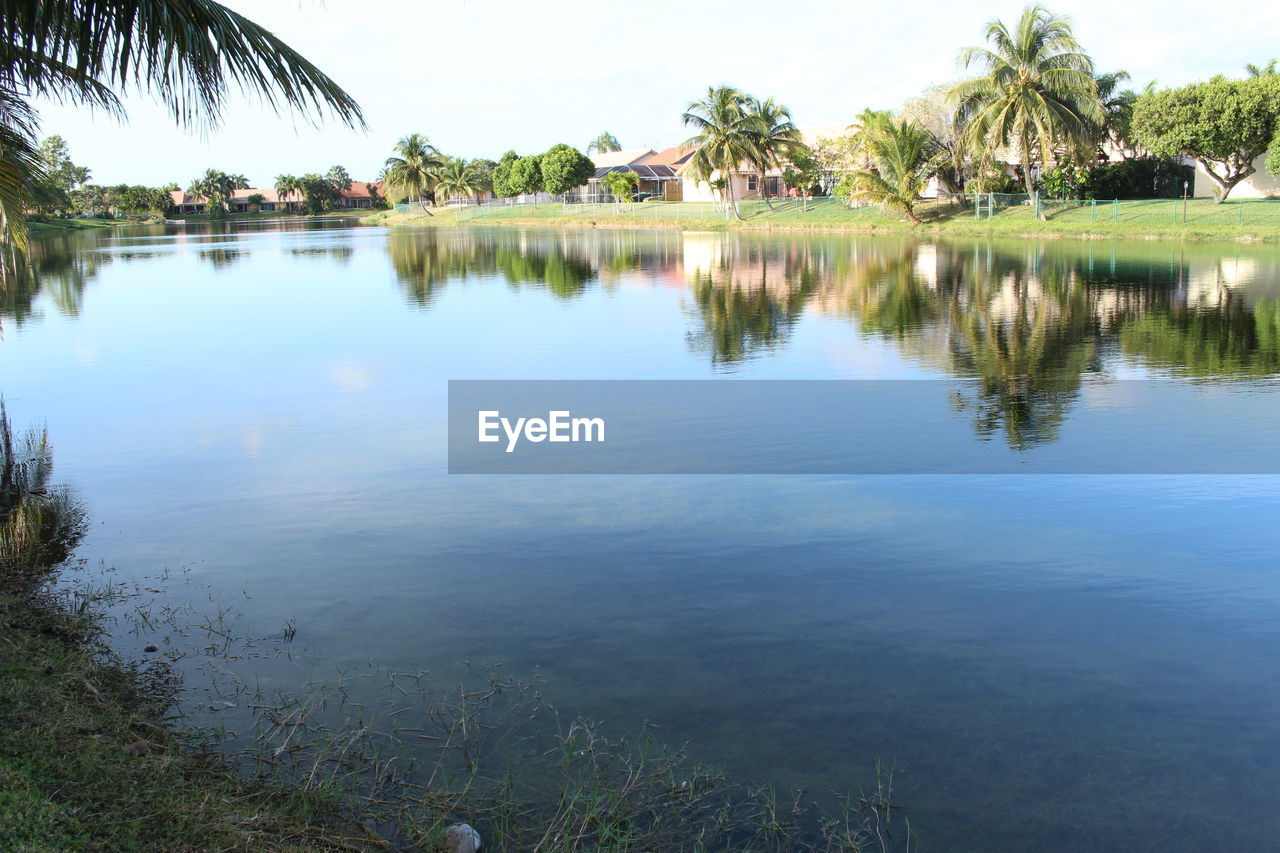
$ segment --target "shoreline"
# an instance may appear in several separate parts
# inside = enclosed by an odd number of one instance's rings
[[[428,216],[383,211],[358,218],[362,224],[396,228],[488,227],[680,231],[685,232],[741,232],[791,234],[843,234],[873,236],[912,236],[934,239],[951,237],[1056,240],[1263,244],[1280,242],[1280,202],[1276,202],[1276,223],[1246,226],[1211,223],[1119,223],[1104,229],[1091,223],[1036,221],[1027,210],[1012,209],[999,212],[992,218],[977,222],[962,215],[943,215],[916,227],[879,209],[787,211],[780,215],[759,216],[741,221],[717,219],[694,220],[667,216],[653,215],[573,216],[557,215],[549,209],[562,207],[558,204],[530,206],[531,210],[507,216],[505,209],[495,215],[459,218],[459,211],[475,208],[437,208]]]

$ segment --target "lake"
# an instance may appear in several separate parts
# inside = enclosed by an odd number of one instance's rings
[[[1233,400],[1272,392],[1280,371],[1280,252],[1275,247],[1049,241],[949,243],[903,237],[594,231],[383,229],[338,222],[288,221],[68,233],[39,239],[31,275],[1,294],[0,389],[15,425],[47,423],[58,473],[84,500],[94,523],[78,554],[127,578],[180,569],[233,599],[246,631],[268,635],[293,619],[299,645],[331,667],[364,662],[450,673],[466,661],[544,677],[549,700],[629,733],[651,720],[665,739],[741,777],[826,795],[871,784],[877,760],[897,768],[897,796],[932,851],[1263,850],[1280,838],[1280,486],[1274,454],[1252,475],[793,475],[463,476],[446,474],[448,379],[934,380],[971,395],[959,416],[974,438],[1027,454],[1070,441],[1088,395],[1127,379],[1171,382],[1188,401],[1217,394],[1209,415],[1233,424]],[[1162,440],[1182,429],[1173,416],[1157,430]],[[909,428],[884,411],[884,431]]]

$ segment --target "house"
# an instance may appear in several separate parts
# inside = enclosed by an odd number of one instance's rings
[[[746,164],[741,164],[731,172],[734,199],[741,199],[777,198],[789,195],[783,176],[787,164],[767,170],[762,177],[757,169]],[[722,193],[710,183],[693,180],[689,162],[697,147],[681,147],[688,153],[680,159],[677,170],[681,178],[683,201],[719,201]],[[807,126],[799,128],[803,143],[811,148],[817,146],[820,140],[836,138],[850,133],[848,123]],[[722,178],[717,170],[712,176],[712,183]]]
[[[367,209],[373,206],[374,193],[382,197],[382,182],[368,183],[352,181],[349,189],[339,191],[339,196],[334,202],[334,207],[338,209]]]
[[[228,202],[228,210],[233,213],[251,212],[252,208],[249,199],[256,194],[262,198],[258,208],[259,212],[299,212],[303,209],[304,196],[296,190],[283,197],[275,188],[246,188],[234,190]],[[348,190],[340,190],[334,201],[334,209],[367,209],[373,206],[373,191],[381,195],[382,183],[353,182]],[[207,201],[204,197],[182,190],[174,190],[169,193],[172,211],[177,214],[202,214],[206,212]]]
[[[776,168],[765,171],[762,183],[759,171],[745,164],[741,164],[731,171],[728,180],[732,182],[732,196],[738,200],[768,197],[775,198],[786,195],[786,188],[782,178],[783,170]],[[721,200],[722,191],[714,185],[723,178],[719,170],[713,172],[709,182],[697,180],[693,175],[690,155],[676,170],[681,182],[681,200],[705,202]]]

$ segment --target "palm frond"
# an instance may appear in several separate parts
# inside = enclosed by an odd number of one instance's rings
[[[182,126],[215,127],[230,92],[256,93],[272,108],[293,107],[310,120],[315,114],[332,115],[352,127],[364,129],[363,114],[354,99],[312,63],[260,25],[212,0],[0,0],[0,78],[12,87],[29,86],[37,90],[52,90],[65,85],[55,67],[74,69],[76,78],[93,81],[113,90],[132,87],[157,97]]]

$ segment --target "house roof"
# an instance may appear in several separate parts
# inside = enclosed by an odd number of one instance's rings
[[[644,158],[655,153],[652,149],[643,148],[619,151],[601,152],[591,155],[590,158],[597,168],[632,164],[640,161]]]
[[[677,177],[677,170],[671,166],[666,165],[628,164],[596,168],[596,174],[590,180],[599,180],[609,173],[616,172],[633,172],[643,179],[655,180],[672,179]]]
[[[656,165],[677,166],[683,163],[697,151],[698,146],[681,145],[670,147],[656,153],[651,154],[635,162],[636,165],[642,164],[652,166]]]

